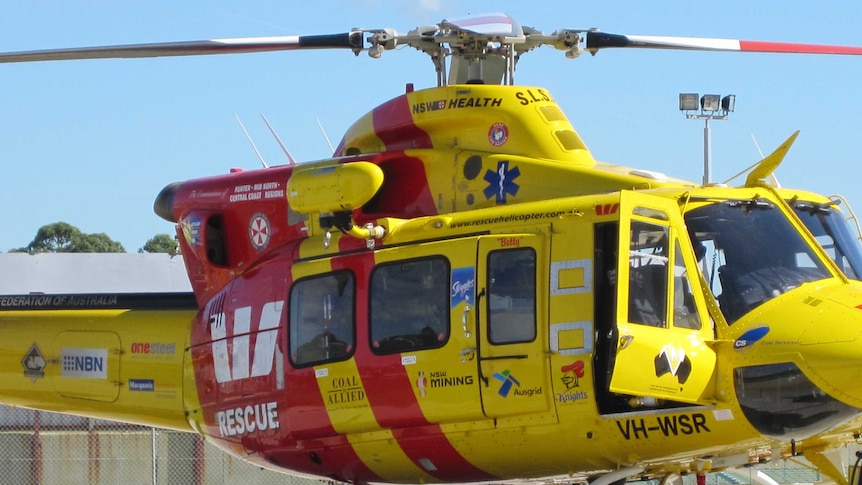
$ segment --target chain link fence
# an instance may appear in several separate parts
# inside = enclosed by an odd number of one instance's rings
[[[137,485],[259,484],[316,485],[323,483],[259,468],[235,458],[207,443],[197,434],[163,430],[113,422],[32,410],[0,406],[0,483],[7,485],[39,485],[43,484],[82,485],[112,484]]]

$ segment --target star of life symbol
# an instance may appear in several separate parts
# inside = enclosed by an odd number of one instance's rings
[[[496,172],[491,170],[487,170],[484,176],[484,180],[489,184],[483,191],[484,196],[489,200],[492,196],[496,196],[496,204],[505,204],[507,201],[507,195],[515,196],[521,186],[514,182],[514,179],[521,175],[518,167],[509,168],[509,161],[499,161]]]
[[[251,220],[249,227],[249,235],[252,245],[256,247],[256,249],[261,250],[265,248],[269,241],[270,235],[270,228],[268,218],[262,213],[255,213]]]
[[[43,357],[36,344],[33,344],[21,362],[24,369],[24,375],[31,378],[33,382],[40,378],[44,378],[44,370],[46,366],[46,362]]]

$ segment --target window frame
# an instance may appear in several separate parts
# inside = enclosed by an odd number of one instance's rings
[[[534,247],[520,247],[516,248],[496,249],[488,252],[486,258],[486,266],[487,295],[485,309],[487,317],[487,339],[490,344],[495,345],[506,345],[527,343],[534,342],[538,337],[538,254]],[[510,254],[517,251],[524,252],[528,251],[532,255],[533,263],[532,286],[532,337],[527,339],[499,340],[494,340],[494,331],[493,333],[495,313],[499,316],[500,312],[493,312],[491,307],[493,288],[494,283],[491,276],[492,264],[492,257],[498,254],[505,253]]]
[[[390,261],[377,264],[369,275],[368,284],[368,346],[374,354],[379,356],[410,352],[431,350],[445,347],[451,336],[451,303],[452,267],[448,258],[443,255],[432,255],[417,258],[405,259]],[[437,334],[435,345],[412,345],[422,337],[422,333],[393,334],[377,339],[374,330],[383,324],[379,321],[381,314],[375,315],[376,306],[375,299],[377,295],[375,288],[375,279],[385,270],[394,266],[400,266],[418,264],[431,261],[443,262],[446,285],[440,285],[441,290],[445,289],[445,294],[441,293],[440,302],[443,319],[441,332]],[[392,348],[380,350],[380,342],[386,339],[400,338],[412,343],[409,347],[405,342],[401,347],[393,344]],[[416,292],[416,298],[422,302],[428,302],[429,298],[427,292]],[[405,305],[409,303],[403,299],[394,302],[398,305]],[[425,325],[420,332],[429,326]],[[387,297],[382,299],[387,302]]]
[[[297,280],[292,283],[288,292],[289,309],[288,316],[288,359],[294,368],[302,368],[348,360],[355,354],[357,337],[356,312],[357,278],[354,272],[348,269],[340,269],[333,271],[306,276]],[[299,325],[298,317],[306,318],[302,315],[302,305],[311,303],[300,296],[296,302],[294,298],[295,293],[301,286],[313,281],[328,278],[335,278],[340,274],[348,275],[348,281],[352,283],[352,292],[348,306],[350,312],[349,325],[346,329],[350,329],[351,337],[350,342],[338,341],[346,344],[346,353],[341,353],[336,357],[332,357],[299,361],[298,356],[301,347],[310,343],[321,334],[316,335],[311,339],[301,344],[294,345],[296,339],[298,339]]]

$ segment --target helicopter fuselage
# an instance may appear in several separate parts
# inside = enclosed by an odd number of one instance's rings
[[[55,323],[19,334],[31,313],[9,309],[3,312],[0,394],[7,403],[200,432],[222,449],[265,467],[353,482],[465,482],[565,475],[583,479],[625,467],[648,476],[652,470],[701,473],[768,459],[775,450],[829,433],[849,434],[862,406],[858,374],[844,364],[859,357],[862,289],[839,271],[777,191],[769,187],[701,187],[657,173],[595,162],[548,92],[534,87],[459,85],[407,93],[375,110],[351,127],[332,160],[217,176],[170,185],[157,197],[156,212],[174,222],[199,309],[157,315],[153,310],[68,312],[35,315]],[[31,345],[39,349],[42,378],[20,371]],[[169,345],[176,350],[159,358],[141,356],[141,342]],[[142,318],[141,324],[124,325],[121,318]]]

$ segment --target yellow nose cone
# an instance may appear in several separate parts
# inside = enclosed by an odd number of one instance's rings
[[[811,283],[775,298],[739,320],[730,329],[736,355],[742,364],[733,367],[787,363],[793,363],[821,391],[851,406],[862,408],[862,284],[856,283],[846,284],[836,279]]]
[[[835,427],[862,415],[862,308],[862,286],[853,283],[848,285],[836,279],[808,284],[775,298],[736,322],[730,329],[734,342],[731,359],[724,361],[731,363],[736,397],[747,419],[763,434],[782,439],[802,439]]]

